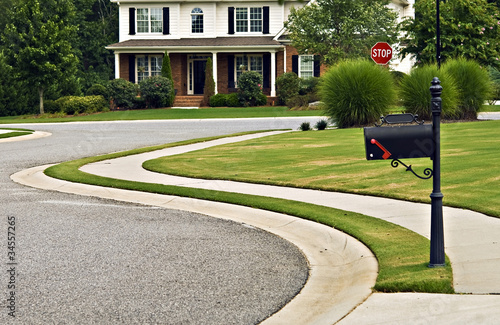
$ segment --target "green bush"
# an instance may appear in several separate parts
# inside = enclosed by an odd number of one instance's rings
[[[242,102],[240,101],[240,97],[238,93],[232,93],[228,95],[227,94],[226,103],[228,107],[240,107],[244,106]]]
[[[328,125],[328,121],[324,119],[323,119],[319,121],[315,124],[315,128],[318,130],[324,130],[326,129]]]
[[[256,105],[259,106],[263,106],[267,105],[267,96],[261,93],[257,98]]]
[[[430,105],[431,97],[430,90],[431,82],[434,77],[438,77],[441,82],[441,86],[444,88],[441,96],[442,100],[442,114],[443,118],[456,118],[458,115],[457,111],[458,97],[457,89],[453,78],[442,70],[438,70],[436,65],[426,65],[412,70],[410,74],[405,76],[402,81],[400,87],[400,92],[401,100],[406,112],[418,115],[420,119],[425,119],[430,120],[432,117]]]
[[[310,123],[308,122],[305,122],[301,123],[301,124],[299,128],[299,130],[303,131],[307,131],[311,130]]]
[[[366,60],[356,60],[354,61],[345,61],[329,69],[323,77],[323,80],[320,86],[320,94],[326,114],[331,117],[339,128],[344,128],[354,126],[371,124],[379,120],[381,115],[386,115],[390,106],[394,104],[396,97],[395,86],[390,72],[386,69]]]
[[[210,97],[209,103],[210,107],[223,107],[228,106],[227,103],[227,95],[225,94],[220,94],[220,93]]]
[[[88,96],[96,96],[100,95],[107,99],[109,98],[109,94],[108,89],[103,85],[99,84],[95,84],[93,85],[87,89],[86,94]]]
[[[205,74],[205,82],[203,92],[203,100],[202,105],[205,106],[209,106],[210,102],[210,98],[215,94],[215,89],[216,87],[215,82],[213,76],[213,66],[212,59],[208,58],[206,63]]]
[[[276,92],[278,99],[278,105],[285,105],[288,99],[299,94],[300,85],[299,84],[299,79],[296,73],[291,72],[287,72],[277,77],[276,82]]]
[[[248,71],[241,74],[238,80],[238,92],[241,104],[242,102],[244,106],[256,106],[257,101],[262,94],[262,76],[260,73],[253,71]]]
[[[292,108],[298,108],[307,107],[309,103],[309,96],[307,95],[297,95],[287,99],[286,104],[287,107]]]
[[[455,59],[453,60],[447,60],[442,69],[451,76],[454,80],[458,90],[458,118],[463,119],[477,119],[477,114],[487,100],[490,99],[493,92],[493,84],[487,70],[480,67],[478,63],[474,61],[463,59]]]
[[[172,84],[170,80],[164,77],[158,75],[143,79],[139,84],[141,94],[141,98],[144,98],[147,107],[150,108],[171,107],[173,103],[171,101]]]
[[[318,84],[319,86],[319,80],[321,79],[314,77],[310,77],[312,78],[307,78],[305,79],[299,78],[299,94],[302,95],[307,95],[314,94],[317,90]]]
[[[126,80],[122,79],[115,79],[108,82],[107,89],[109,94],[109,98],[112,102],[111,109],[132,108],[134,104],[134,100],[137,95],[137,89],[136,85]]]
[[[104,111],[108,109],[108,104],[104,97],[99,95],[100,96],[88,96],[84,97],[74,96],[68,96],[62,97],[53,102],[54,103],[49,102],[49,107],[51,111],[46,112],[52,113],[61,112],[67,115],[72,115],[86,113],[88,114],[98,112]]]

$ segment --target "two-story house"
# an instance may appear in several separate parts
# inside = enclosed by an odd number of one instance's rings
[[[208,57],[212,59],[214,79],[216,83],[216,93],[228,93],[236,90],[238,77],[245,69],[261,73],[263,77],[263,91],[272,100],[276,95],[275,82],[277,77],[285,72],[295,71],[300,77],[319,76],[323,67],[318,64],[318,58],[311,55],[300,55],[283,36],[283,27],[292,6],[305,6],[308,1],[285,1],[282,5],[277,1],[245,0],[200,0],[196,1],[184,0],[110,0],[119,4],[119,42],[108,46],[115,54],[115,64],[116,78],[122,78],[136,83],[150,76],[160,74],[164,53],[169,54],[176,93],[176,105],[183,105],[181,99],[187,96],[194,98],[195,102],[183,102],[188,106],[194,106],[202,99],[194,95],[202,95],[205,77],[205,69]],[[394,5],[403,7],[401,0],[394,0]]]

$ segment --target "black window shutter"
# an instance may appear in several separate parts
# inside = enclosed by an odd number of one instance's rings
[[[299,59],[298,55],[292,55],[292,72],[296,73],[298,76],[299,72]]]
[[[228,89],[235,88],[234,71],[234,55],[228,55]]]
[[[233,7],[229,7],[228,10],[228,34],[234,34],[234,12],[235,8]]]
[[[135,13],[136,9],[134,8],[129,8],[129,35],[133,35],[137,34],[135,32]]]
[[[320,57],[319,55],[315,55],[314,58],[314,77],[319,77],[320,75]]]
[[[163,35],[167,35],[170,34],[170,30],[169,29],[170,26],[169,21],[169,7],[163,7]]]
[[[271,54],[269,53],[265,53],[263,56],[263,88],[270,88],[270,72],[271,58]]]
[[[135,83],[135,55],[129,55],[129,81],[133,83]]]
[[[263,34],[268,34],[270,33],[269,28],[269,6],[264,6],[263,9]]]

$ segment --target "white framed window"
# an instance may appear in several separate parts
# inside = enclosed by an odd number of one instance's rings
[[[248,32],[262,32],[263,20],[263,15],[261,7],[254,7],[246,8],[235,8],[235,24],[236,26],[235,31],[239,33]]]
[[[191,32],[194,33],[203,33],[204,31],[204,24],[203,13],[202,9],[198,8],[194,8],[191,12]]]
[[[136,79],[138,83],[144,79],[152,76],[161,75],[161,73],[163,58],[161,55],[157,55],[151,56],[146,55],[142,56],[136,56],[136,69],[137,77]]]
[[[235,55],[235,83],[237,88],[237,82],[242,73],[246,71],[254,71],[259,73],[263,76],[263,59],[262,55]]]
[[[137,29],[137,33],[163,33],[163,13],[161,8],[138,8],[136,13]]]
[[[312,55],[300,55],[299,58],[299,75],[298,73],[299,78],[305,79],[309,78],[314,77],[314,56]]]

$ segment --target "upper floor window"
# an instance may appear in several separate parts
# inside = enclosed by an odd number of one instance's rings
[[[305,79],[309,78],[314,77],[314,56],[312,55],[300,55],[299,58],[299,71],[298,76],[301,78]]]
[[[161,72],[163,60],[163,56],[149,56],[137,56],[137,82],[139,82],[146,78],[157,75],[161,75]]]
[[[191,12],[191,32],[194,33],[203,33],[203,13],[202,9],[198,8],[194,8]]]
[[[260,7],[253,7],[249,8],[235,8],[235,16],[236,32],[262,32],[263,19],[262,8]]]
[[[163,33],[163,17],[162,8],[137,8],[137,33]]]

